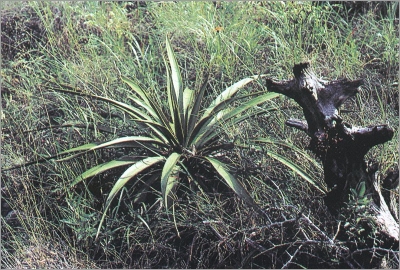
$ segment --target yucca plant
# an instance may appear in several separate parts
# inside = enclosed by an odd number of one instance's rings
[[[91,143],[67,150],[59,153],[67,157],[58,160],[64,161],[78,156],[88,152],[106,148],[134,148],[141,147],[148,150],[149,155],[138,160],[138,157],[126,157],[109,161],[91,168],[76,178],[71,184],[73,186],[85,180],[108,170],[123,166],[129,166],[115,183],[105,203],[105,208],[99,227],[98,234],[107,211],[116,194],[131,180],[135,179],[141,173],[162,164],[162,170],[154,170],[153,177],[149,177],[149,182],[157,176],[161,182],[161,191],[163,203],[167,209],[169,200],[177,185],[185,176],[195,181],[190,175],[190,167],[193,163],[210,164],[217,174],[236,194],[250,205],[255,206],[253,199],[242,185],[231,173],[226,164],[216,158],[216,154],[226,148],[226,144],[217,144],[221,132],[218,128],[222,122],[226,126],[235,125],[257,114],[271,111],[275,109],[272,105],[261,111],[253,111],[249,113],[249,109],[257,105],[269,101],[279,95],[275,93],[262,92],[238,95],[239,90],[248,84],[257,80],[259,76],[249,77],[241,80],[229,87],[216,97],[209,105],[205,107],[203,98],[207,84],[207,77],[198,91],[184,87],[180,69],[168,38],[166,38],[167,59],[165,59],[167,80],[167,102],[169,109],[164,110],[162,104],[135,82],[125,77],[121,78],[131,89],[133,94],[129,96],[131,104],[124,103],[108,98],[84,93],[78,89],[61,83],[58,87],[52,86],[55,91],[82,96],[106,102],[125,113],[135,122],[148,128],[150,132],[145,136],[130,136],[118,138],[104,143]]]

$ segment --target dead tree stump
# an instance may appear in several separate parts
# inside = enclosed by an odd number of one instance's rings
[[[302,108],[306,121],[295,119],[286,120],[287,125],[301,130],[307,133],[310,138],[309,149],[319,157],[323,165],[324,171],[324,179],[329,189],[328,193],[325,198],[325,203],[332,214],[337,214],[348,199],[351,189],[357,190],[371,199],[375,215],[375,220],[385,234],[398,241],[399,237],[399,226],[391,213],[387,204],[383,198],[380,186],[375,176],[376,169],[367,166],[364,157],[373,146],[384,143],[392,139],[394,133],[392,129],[386,125],[377,125],[365,127],[356,127],[344,122],[338,113],[338,108],[349,98],[355,95],[358,91],[358,87],[362,85],[363,81],[359,80],[350,81],[345,79],[327,82],[319,79],[311,71],[309,63],[301,63],[294,66],[293,70],[294,76],[293,80],[277,81],[266,79],[266,85],[269,91],[280,93],[295,100]]]

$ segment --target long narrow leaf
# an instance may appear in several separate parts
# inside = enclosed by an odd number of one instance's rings
[[[146,92],[141,89],[135,82],[126,77],[121,77],[122,81],[123,81],[129,85],[133,91],[139,95],[146,104],[150,106],[150,103],[149,98],[146,93]]]
[[[258,138],[251,141],[262,143],[266,143],[276,145],[280,145],[286,147],[291,151],[294,151],[301,155],[310,162],[318,169],[322,171],[322,168],[320,164],[314,158],[307,154],[307,152],[299,148],[293,144],[282,140],[274,140],[267,138]]]
[[[178,92],[183,92],[179,88],[178,91],[174,85],[173,81],[171,81],[171,77],[167,62],[164,58],[164,62],[166,66],[167,78],[167,85],[168,103],[170,112],[172,119],[172,126],[174,133],[177,138],[179,142],[183,142],[184,133],[183,128],[183,103],[179,99],[182,95],[182,100],[184,95]],[[170,63],[174,62],[169,58]],[[172,57],[176,60],[172,53]]]
[[[161,188],[163,201],[166,208],[168,208],[168,198],[169,194],[173,189],[177,182],[177,178],[179,173],[179,166],[176,165],[179,160],[181,156],[181,154],[176,153],[172,153],[167,159],[164,165],[161,176]]]
[[[202,141],[207,142],[207,145],[204,145],[202,149],[202,153],[208,153],[209,149],[213,149],[214,147],[213,146],[209,147],[209,142],[213,140],[221,134],[221,129],[216,127],[212,128],[207,134],[205,134],[202,140]],[[250,119],[260,114],[264,114],[269,110],[276,110],[276,108],[275,107],[271,107],[268,109],[266,109],[262,111],[255,111],[250,113],[246,113],[246,115],[243,115],[234,119],[233,120],[228,122],[229,126],[234,126],[238,124],[247,119]]]
[[[235,95],[242,87],[258,78],[258,76],[253,76],[241,80],[229,87],[225,90],[219,95],[217,97],[210,105],[206,110],[203,115],[202,117],[206,117],[207,116],[213,111],[214,107],[225,101]]]
[[[61,154],[69,153],[70,152],[82,151],[87,152],[120,144],[126,145],[126,143],[132,143],[151,144],[164,145],[164,144],[161,140],[149,137],[139,136],[129,136],[127,137],[123,137],[112,140],[111,141],[99,144],[92,144],[94,143],[84,145],[67,150],[60,153]],[[57,160],[58,161],[64,161],[69,160],[78,156],[82,154],[82,153],[74,155],[68,157]]]
[[[169,127],[168,122],[169,122],[167,118],[162,111],[162,109],[159,103],[154,102],[137,84],[127,78],[123,78],[123,81],[127,83],[143,100],[141,100],[138,98],[132,97],[128,97],[131,99],[141,107],[146,109],[146,111],[150,113],[157,122],[163,125],[168,128]]]
[[[147,104],[143,101],[133,96],[128,96],[129,100],[130,99],[138,105],[140,106],[138,107],[144,108],[154,119],[155,120],[159,123],[161,123],[161,120],[155,111]]]
[[[186,139],[185,145],[188,145],[189,141],[189,139],[192,135],[192,132],[198,119],[200,110],[201,102],[203,101],[203,97],[208,83],[209,73],[207,73],[204,80],[199,92],[196,96],[193,107],[191,111],[189,120],[188,121],[188,135]]]
[[[70,91],[62,89],[57,88],[53,88],[53,90],[60,92],[72,94],[82,96],[86,96],[95,99],[101,100],[109,103],[119,109],[127,113],[131,116],[133,121],[141,122],[145,122],[157,135],[157,137],[164,141],[171,141],[171,136],[168,138],[165,137],[163,133],[155,126],[156,124],[160,125],[152,120],[150,116],[135,108],[127,104],[110,99],[97,96],[83,93],[75,91]],[[169,125],[164,125],[163,129],[169,129]],[[62,86],[72,89],[74,89],[73,87],[66,85]],[[170,133],[172,132],[167,132]]]
[[[192,142],[196,147],[198,149],[208,142],[203,139],[211,133],[215,131],[215,125],[219,124],[219,122],[227,121],[245,111],[255,106],[265,102],[279,96],[279,94],[275,93],[268,93],[252,99],[233,109],[228,109],[221,111],[213,117],[211,121],[208,121],[201,124],[203,125],[199,130]]]
[[[71,184],[71,186],[74,186],[82,181],[94,176],[111,169],[136,163],[136,161],[128,161],[112,160],[114,161],[107,162],[96,166],[86,171],[77,177]]]
[[[276,153],[270,152],[272,151],[267,151],[267,155],[275,159],[291,169],[292,169],[292,171],[296,173],[313,186],[324,194],[328,193],[327,192],[327,190],[325,187],[313,180],[311,176],[310,176],[302,169],[296,164],[284,157]]]
[[[112,99],[107,98],[95,95],[87,94],[80,91],[76,91],[77,90],[77,89],[68,85],[62,84],[61,85],[66,88],[76,90],[72,91],[54,87],[52,88],[54,91],[71,94],[80,96],[84,97],[88,97],[93,99],[100,100],[106,102],[123,111],[127,113],[134,118],[144,119],[149,120],[151,120],[151,117],[144,112],[132,106],[122,102],[116,101]]]
[[[112,201],[116,195],[125,185],[128,181],[137,175],[144,170],[164,160],[164,157],[160,157],[158,156],[156,157],[149,157],[137,162],[126,170],[117,181],[110,192],[105,205],[105,209],[101,219],[100,222],[96,236],[96,238],[97,238],[106,215],[108,208],[109,208]]]
[[[184,113],[183,114],[183,126],[184,134],[186,134],[186,138],[189,134],[189,115],[191,110],[190,107],[192,105],[195,93],[195,91],[188,88],[186,88],[183,93],[183,109]]]
[[[216,159],[210,157],[206,157],[206,158],[212,165],[218,173],[225,181],[232,190],[242,199],[250,205],[254,207],[258,207],[254,200],[253,199],[247,191],[237,179],[228,172],[223,163],[222,163]]]
[[[60,152],[59,154],[63,155],[64,154],[80,151],[86,151],[92,149],[92,148],[97,146],[100,144],[96,143],[91,143],[87,144],[76,147]]]
[[[178,63],[177,62],[175,55],[173,51],[169,40],[167,36],[166,41],[166,43],[167,53],[171,68],[171,72],[172,82],[174,87],[176,99],[178,103],[179,109],[179,110],[182,114],[183,110],[183,88],[182,79]]]

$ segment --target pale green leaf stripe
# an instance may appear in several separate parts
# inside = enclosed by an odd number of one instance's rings
[[[252,206],[257,207],[257,205],[247,191],[237,179],[228,172],[223,163],[222,163],[216,159],[209,157],[205,157],[212,165],[218,173],[239,197]]]
[[[234,117],[244,111],[260,104],[267,101],[277,97],[281,95],[277,93],[267,93],[265,94],[260,96],[252,99],[237,107],[232,110],[222,117],[222,120],[228,120],[233,117]]]
[[[133,91],[139,95],[143,100],[146,104],[150,106],[150,103],[146,93],[133,81],[125,77],[121,77],[122,81],[123,81],[129,85]]]
[[[182,83],[182,79],[178,64],[175,56],[170,43],[168,37],[166,39],[166,43],[167,53],[171,68],[171,75],[174,88],[177,102],[181,112],[183,105],[182,97],[183,93],[182,88],[183,88]]]
[[[171,129],[171,127],[159,124],[153,121],[147,121],[136,119],[134,120],[138,122],[144,123],[150,128],[151,128],[159,139],[163,141],[162,142],[166,143],[171,142],[169,143],[174,144],[178,143],[175,135]]]
[[[166,69],[167,75],[167,86],[168,104],[170,112],[170,114],[172,118],[172,123],[170,126],[173,131],[174,136],[176,137],[179,142],[181,142],[183,137],[182,131],[181,122],[179,111],[179,107],[178,105],[177,98],[171,87],[171,81],[169,69],[168,68]],[[167,62],[164,58],[165,65],[167,66]]]
[[[138,161],[124,161],[112,160],[114,161],[107,162],[96,166],[91,168],[80,175],[71,183],[71,187],[86,179],[94,176],[110,169],[122,166],[133,164],[137,162]]]
[[[146,137],[140,136],[130,136],[128,137],[117,138],[117,139],[104,143],[100,144],[95,144],[93,143],[84,145],[67,150],[60,153],[60,154],[64,154],[72,152],[81,151],[92,151],[110,146],[120,144],[120,143],[135,142],[154,143],[160,145],[164,144],[163,143],[162,141],[155,138]],[[78,155],[73,155],[68,157],[57,160],[58,161],[65,161],[80,155],[81,154],[76,154]]]
[[[169,89],[168,88],[169,98],[169,105],[171,113],[173,120],[175,134],[181,145],[184,141],[183,120],[184,115],[183,108],[183,85],[181,76],[178,64],[170,43],[167,36],[166,38],[166,43],[168,58],[170,64],[171,70],[171,75],[173,87],[174,91],[171,90],[170,83],[168,83]],[[167,68],[167,80],[169,77],[169,73]]]
[[[135,103],[139,105],[139,107],[146,109],[146,111],[150,113],[151,116],[159,123],[161,123],[161,118],[160,120],[156,112],[151,107],[141,100],[133,96],[128,96],[128,98],[135,102]]]
[[[203,114],[202,118],[206,117],[213,111],[214,107],[225,101],[230,98],[238,92],[238,90],[245,86],[247,84],[253,81],[259,77],[257,76],[254,76],[243,79],[229,87],[225,90],[219,95],[217,97],[210,105]]]
[[[247,119],[249,119],[260,114],[265,114],[265,111],[269,111],[276,110],[276,108],[274,107],[269,107],[262,111],[258,111],[249,113],[246,113],[246,114],[236,118],[229,122],[227,122],[228,126],[228,127],[233,126]],[[207,142],[220,135],[220,129],[212,128],[213,129],[206,132],[208,133],[204,135],[201,141],[206,143]]]
[[[284,157],[276,153],[273,153],[269,151],[267,151],[267,155],[277,160],[283,164],[291,169],[309,183],[324,194],[328,193],[327,192],[326,188],[322,186],[316,182],[304,171],[297,165],[290,161]]]
[[[181,156],[182,155],[174,152],[167,159],[164,165],[161,176],[161,188],[163,201],[166,208],[167,208],[167,200],[168,196],[174,185],[173,181],[176,176],[172,175],[180,168],[176,165],[179,160]]]
[[[88,150],[94,150],[110,146],[115,145],[121,143],[133,142],[154,143],[160,145],[164,144],[163,143],[162,141],[155,138],[140,136],[127,136],[129,137],[124,137],[118,138],[113,140],[96,146]]]
[[[183,93],[183,108],[184,112],[183,117],[183,121],[184,127],[183,125],[184,134],[189,134],[189,120],[190,110],[190,106],[193,102],[195,91],[188,88],[186,88]]]
[[[150,120],[151,120],[150,116],[134,107],[124,103],[111,99],[104,97],[88,94],[83,93],[81,92],[64,90],[64,89],[53,88],[53,90],[60,92],[67,93],[80,96],[84,96],[99,100],[110,103],[110,104],[134,117],[139,117],[143,119]],[[61,85],[70,89],[76,89],[72,87],[67,85]]]
[[[112,201],[116,195],[125,185],[128,181],[144,170],[159,162],[160,162],[166,158],[159,156],[156,157],[149,157],[137,162],[126,170],[117,181],[113,187],[107,199],[105,209],[100,222],[96,236],[96,238],[97,238],[108,209]]]
[[[213,125],[219,124],[220,121],[226,121],[233,117],[234,117],[246,110],[251,108],[259,104],[267,101],[277,97],[281,94],[275,93],[268,93],[252,99],[237,107],[233,109],[226,109],[221,111],[213,117],[211,121],[206,121],[198,132],[196,137],[194,138],[192,142],[198,149],[204,144],[208,141],[203,139],[213,132],[217,132]]]
[[[187,136],[185,144],[188,145],[189,141],[192,136],[192,132],[199,116],[200,107],[208,82],[209,75],[208,72],[201,87],[199,92],[196,95],[196,96],[193,107],[192,108],[188,122],[188,133],[186,133],[190,136]]]
[[[94,143],[91,143],[83,145],[77,147],[66,150],[59,153],[59,154],[63,154],[79,151],[83,151],[88,150],[94,147],[98,146],[98,144]]]

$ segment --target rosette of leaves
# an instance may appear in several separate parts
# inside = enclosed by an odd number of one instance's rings
[[[184,87],[180,70],[175,56],[167,37],[166,42],[167,58],[166,63],[168,109],[164,110],[163,106],[155,98],[133,81],[125,77],[121,78],[131,89],[130,104],[99,96],[82,93],[71,87],[65,85],[61,88],[52,88],[56,91],[83,96],[106,102],[125,113],[134,121],[147,127],[150,131],[147,136],[130,136],[118,138],[100,144],[92,143],[73,148],[59,154],[68,155],[59,161],[67,160],[88,152],[106,148],[122,147],[127,148],[133,148],[142,147],[147,149],[150,154],[138,160],[137,157],[131,159],[115,159],[96,166],[81,174],[72,182],[72,186],[101,173],[117,167],[127,166],[127,168],[115,183],[107,198],[103,215],[100,224],[100,228],[112,201],[120,190],[130,181],[134,181],[139,174],[161,164],[163,170],[154,170],[153,174],[161,180],[161,192],[164,205],[167,209],[169,200],[179,181],[189,174],[188,167],[194,159],[210,165],[225,183],[242,199],[251,205],[255,206],[255,202],[243,186],[231,173],[226,164],[215,157],[219,150],[223,150],[226,145],[217,143],[221,131],[217,128],[222,122],[226,125],[235,125],[257,114],[275,109],[272,105],[264,110],[249,112],[250,108],[273,99],[280,94],[265,92],[239,95],[239,90],[248,84],[255,81],[259,76],[248,77],[237,82],[218,95],[208,106],[204,106],[204,95],[207,84],[207,79],[197,91]]]

